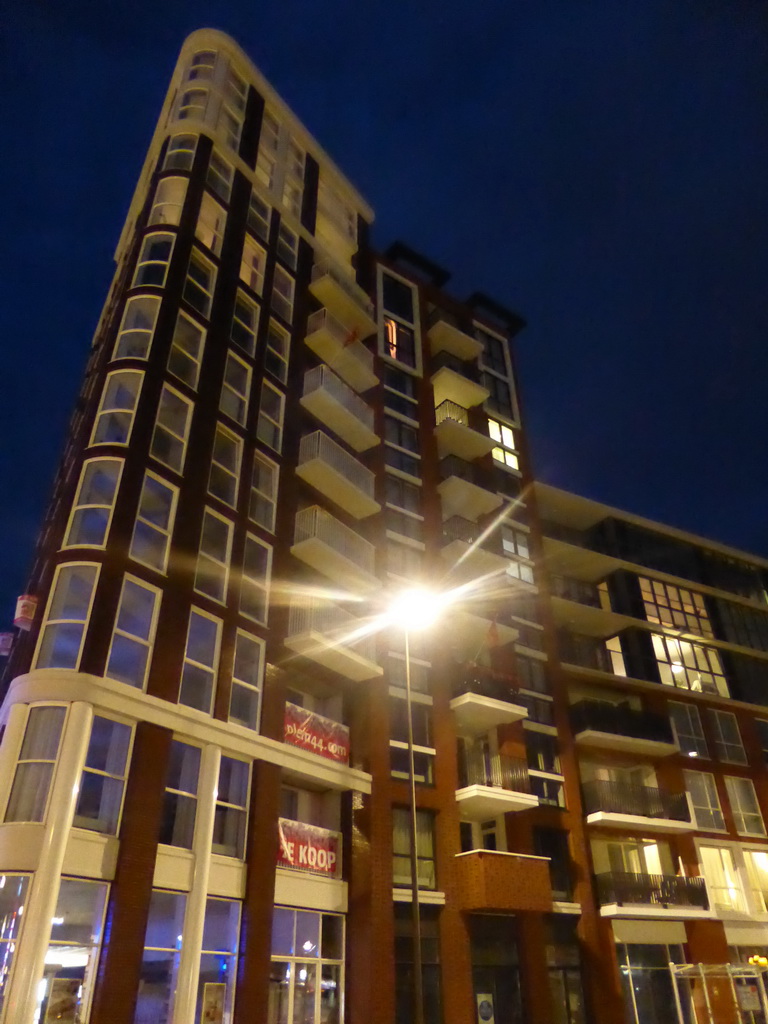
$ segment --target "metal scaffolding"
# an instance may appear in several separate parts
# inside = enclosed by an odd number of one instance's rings
[[[670,962],[669,966],[673,984],[678,1024],[768,1024],[768,993],[765,976],[768,971],[768,966],[760,964],[678,964]]]

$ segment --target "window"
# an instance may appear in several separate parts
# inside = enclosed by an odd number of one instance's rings
[[[691,798],[694,813],[694,817],[697,828],[705,830],[724,830],[724,820],[713,775],[706,773],[685,770],[684,775],[686,788]]]
[[[768,721],[765,720],[755,719],[754,723],[758,736],[763,755],[764,761],[768,762]]]
[[[178,473],[182,473],[192,414],[193,403],[168,385],[164,385],[161,393],[155,425],[149,453],[158,461]]]
[[[383,271],[382,276],[382,305],[385,310],[407,323],[415,324],[415,298],[413,286],[406,282]]]
[[[193,165],[197,142],[197,135],[177,135],[170,138],[162,170],[180,170],[191,171]]]
[[[229,714],[229,721],[257,730],[259,723],[260,699],[264,660],[264,642],[238,629],[236,637]]]
[[[710,639],[714,636],[708,615],[703,595],[669,584],[643,577],[638,577],[646,617],[649,622],[697,634]]]
[[[212,705],[220,648],[221,621],[194,607],[190,614],[180,688],[179,703],[210,714]]]
[[[501,530],[502,536],[502,547],[504,554],[510,557],[516,557],[530,559],[529,537],[528,533],[510,526],[506,524],[502,524]]]
[[[281,449],[285,396],[265,379],[262,384],[256,435],[258,439],[279,453]]]
[[[230,351],[227,356],[219,408],[221,412],[230,417],[243,427],[246,423],[249,397],[251,384],[251,369],[246,363]]]
[[[319,1021],[323,1024],[333,1024],[341,1020],[344,952],[344,916],[334,914],[323,914],[313,911],[297,910],[275,906],[272,921],[272,958],[269,988],[269,1007],[275,1021]]]
[[[188,179],[180,177],[165,177],[158,181],[153,203],[149,216],[148,222],[149,226],[160,225],[179,225],[186,194]]]
[[[166,483],[150,472],[146,472],[144,479],[130,551],[130,557],[160,572],[166,572],[168,553],[175,514],[177,489]]]
[[[680,702],[669,702],[670,715],[676,736],[681,752],[690,757],[709,757],[708,749],[698,708],[694,705]]]
[[[252,192],[251,194],[247,216],[247,229],[255,236],[265,242],[267,242],[269,237],[270,219],[270,207],[260,197],[256,192]]]
[[[59,706],[32,706],[29,711],[25,732],[5,814],[5,822],[42,822],[45,815],[55,764],[57,759],[66,710]]]
[[[143,690],[146,680],[154,638],[161,593],[158,589],[130,576],[126,576],[123,583],[110,649],[106,671],[108,677]]]
[[[490,437],[497,442],[497,446],[492,449],[492,455],[495,461],[515,470],[519,469],[519,461],[512,428],[494,419],[488,418],[488,432]]]
[[[260,296],[263,289],[266,260],[266,253],[264,249],[246,236],[244,243],[240,271],[240,279],[252,290]]]
[[[734,862],[733,852],[730,848],[702,845],[699,849],[699,857],[701,864],[701,869],[706,881],[707,889],[715,911],[746,911],[740,878]]]
[[[274,533],[275,527],[278,478],[278,465],[257,451],[254,454],[249,505],[249,517],[255,522],[269,532]]]
[[[179,104],[177,116],[178,120],[191,118],[204,119],[208,97],[208,89],[190,88],[180,94]]]
[[[4,969],[0,977],[0,1011],[2,1010],[12,967],[14,955],[19,938],[24,909],[26,905],[30,875],[14,874],[5,873],[5,881],[0,892],[0,957]]]
[[[204,513],[195,578],[194,589],[216,601],[225,602],[232,540],[233,524],[210,509],[205,509]]]
[[[286,382],[288,374],[288,362],[290,343],[290,333],[270,318],[267,336],[267,347],[265,357],[265,369],[279,379],[282,383]]]
[[[710,723],[714,737],[716,755],[720,761],[736,764],[746,764],[747,760],[740,734],[736,717],[733,713],[709,709]]]
[[[259,319],[259,306],[238,289],[234,308],[233,319],[230,335],[231,340],[246,352],[249,356],[254,357]]]
[[[550,685],[545,663],[536,659],[517,654],[515,662],[516,672],[520,688],[539,693],[550,693]]]
[[[385,523],[387,534],[394,533],[421,542],[424,538],[424,522],[422,518],[417,518],[410,515],[389,509],[385,511]]]
[[[616,952],[625,1006],[631,1008],[627,1020],[644,1024],[669,1024],[671,1008],[675,1006],[676,984],[670,976],[669,962],[684,963],[687,958],[682,945],[667,945],[663,943],[645,944],[633,943],[617,943]]]
[[[432,784],[435,752],[431,724],[431,705],[416,701],[412,705],[412,712],[414,747],[414,770],[416,782],[425,785]],[[408,726],[407,701],[400,697],[390,696],[390,750],[391,774],[393,778],[407,779],[409,775]]]
[[[159,296],[147,295],[136,295],[128,299],[116,342],[113,355],[113,359],[128,358],[146,359],[149,352],[161,301]]]
[[[171,1021],[173,1014],[173,1001],[177,986],[177,977],[183,940],[186,894],[153,889],[149,910],[134,1021]]]
[[[226,220],[226,212],[208,193],[204,193],[195,229],[195,235],[197,239],[217,256],[220,256]]]
[[[511,419],[515,419],[510,387],[507,382],[487,372],[482,372],[482,382],[491,395],[486,404],[496,412]]]
[[[422,490],[420,486],[408,482],[392,475],[385,476],[385,489],[386,503],[416,514],[421,514]]]
[[[398,887],[411,887],[411,860],[410,853],[411,815],[408,809],[395,807],[392,811],[393,819],[393,886]],[[419,888],[436,889],[436,880],[434,850],[434,820],[431,812],[418,810],[416,817],[417,868]]]
[[[217,788],[212,853],[243,859],[244,854],[250,775],[250,763],[222,755]]]
[[[247,84],[231,70],[224,84],[224,101],[226,105],[221,107],[217,125],[224,135],[228,146],[237,152],[239,146],[245,105],[247,93]]]
[[[539,798],[539,805],[544,805],[565,808],[564,788],[562,780],[531,773],[530,778],[531,793]]]
[[[129,725],[96,715],[93,720],[90,739],[80,782],[73,826],[109,835],[117,835],[132,736],[132,731]]]
[[[34,1019],[38,1021],[86,1020],[98,963],[106,904],[109,886],[102,882],[62,878],[51,926],[49,944],[44,956],[45,969],[43,977],[35,991],[37,1002]]]
[[[216,53],[212,51],[202,51],[195,54],[192,59],[189,72],[187,76],[189,80],[209,80],[213,78],[216,59]]]
[[[230,67],[227,74],[224,85],[224,98],[226,103],[234,110],[241,113],[245,110],[248,92],[248,86],[245,80],[236,72]]]
[[[194,390],[197,386],[199,377],[205,334],[204,329],[181,311],[177,318],[168,365],[168,369],[170,373]]]
[[[535,855],[549,857],[549,870],[553,899],[561,901],[571,901],[573,897],[573,869],[568,840],[568,833],[560,829],[544,827],[534,827],[533,832],[533,842]]]
[[[274,185],[279,139],[279,124],[276,118],[269,111],[265,110],[263,115],[259,142],[259,146],[255,174],[256,178],[268,189],[272,189]]]
[[[206,180],[208,187],[225,202],[229,202],[233,178],[233,168],[214,151],[211,155]]]
[[[108,374],[97,414],[91,439],[91,445],[104,444],[113,444],[126,445],[129,441],[144,373],[131,370],[119,370]]]
[[[285,262],[291,269],[295,271],[297,265],[298,253],[298,235],[285,224],[281,224],[278,229],[277,248],[277,256]]]
[[[385,316],[383,320],[385,339],[385,354],[391,358],[403,363],[408,366],[416,367],[415,334],[411,327],[401,324],[390,317]]]
[[[239,607],[242,614],[262,624],[266,623],[268,611],[268,598],[271,566],[272,548],[251,535],[247,535],[246,539],[241,580],[240,603]]]
[[[209,317],[211,308],[215,279],[215,267],[200,254],[193,250],[191,254],[183,294],[184,300],[205,318]]]
[[[421,465],[420,458],[409,455],[402,451],[386,445],[384,450],[385,462],[387,467],[407,474],[412,477],[421,478]]]
[[[660,677],[663,684],[700,692],[706,692],[729,696],[727,683],[720,659],[716,650],[686,641],[653,633],[652,640]]]
[[[293,278],[281,266],[275,265],[274,270],[271,298],[271,306],[274,312],[287,322],[292,321],[295,284]]]
[[[557,774],[561,772],[558,743],[557,738],[550,735],[531,731],[525,731],[525,740],[528,768],[534,770]]]
[[[768,851],[764,850],[743,850],[752,897],[758,913],[768,913]]]
[[[209,493],[232,507],[236,507],[236,502],[242,455],[243,444],[242,440],[222,426],[217,424],[214,443],[208,489]]]
[[[240,903],[236,900],[208,897],[206,901],[196,1005],[194,1021],[205,1021],[207,1010],[211,1005],[209,993],[213,993],[217,1001],[215,1011],[221,1006],[220,1021],[232,1021],[237,964],[240,912]]]
[[[302,199],[303,193],[305,156],[304,152],[297,144],[294,139],[290,139],[288,147],[285,180],[283,188],[283,205],[297,220],[301,214]]]
[[[418,454],[420,450],[419,443],[419,436],[417,430],[392,416],[385,416],[385,440],[390,443],[396,445],[413,453]]]
[[[198,747],[173,740],[171,745],[159,840],[160,843],[186,849],[192,848],[196,815],[198,786],[201,753]]]
[[[476,339],[483,343],[483,351],[481,359],[483,366],[504,377],[508,376],[505,354],[505,344],[503,340],[477,327],[475,333]]]
[[[88,546],[101,548],[105,545],[123,465],[123,461],[115,459],[93,459],[84,463],[63,547]]]
[[[175,238],[174,234],[157,232],[147,235],[142,244],[133,281],[133,286],[151,286],[164,287]]]
[[[414,925],[411,905],[398,902],[394,903],[395,1019],[399,1024],[415,1024],[413,1011],[414,947]],[[423,1024],[439,1024],[443,1021],[439,932],[439,906],[422,906],[420,913],[420,939],[423,988]],[[497,1021],[519,1022],[523,1017],[510,1013],[509,1017],[496,1016]],[[507,993],[517,980],[510,982],[508,968],[501,989]],[[492,926],[484,922],[483,931],[487,932]],[[474,915],[467,915],[469,923],[476,919]],[[493,917],[487,916],[485,922],[493,921]]]
[[[750,779],[725,776],[725,783],[730,802],[737,833],[741,835],[765,835],[766,831],[753,783]]]
[[[48,606],[42,627],[34,667],[38,669],[45,668],[61,668],[78,669],[86,626],[90,613],[99,567],[91,564],[65,564],[57,567]]]
[[[419,419],[418,407],[417,378],[390,365],[385,365],[384,372],[384,402],[386,407],[415,420]]]
[[[423,552],[417,549],[389,538],[386,549],[386,561],[388,573],[410,579],[417,577],[421,574],[423,567]]]

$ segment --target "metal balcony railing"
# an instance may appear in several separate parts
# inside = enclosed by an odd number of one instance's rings
[[[484,487],[483,483],[479,481],[476,467],[471,463],[454,455],[449,455],[442,459],[439,464],[441,475],[443,479],[454,476],[462,479],[477,486]]]
[[[450,517],[442,524],[443,544],[447,545],[454,541],[459,541],[469,544],[474,544],[479,541],[481,547],[485,550],[495,554],[502,555],[498,533],[490,533],[483,538],[483,528],[477,524],[461,516],[455,515]]]
[[[440,425],[444,421],[449,420],[454,421],[465,426],[469,426],[469,414],[467,409],[460,405],[450,400],[445,400],[437,406],[435,411],[436,425]]]
[[[328,261],[321,261],[313,267],[311,278],[313,282],[325,276],[330,277],[345,293],[351,299],[372,319],[375,319],[373,304],[359,285],[355,282],[353,278]]]
[[[587,542],[588,538],[584,531],[579,530],[551,520],[542,520],[541,524],[543,535],[547,537],[565,542],[574,546],[585,547],[589,546]]]
[[[527,765],[525,761],[502,754],[489,754],[479,749],[465,749],[459,763],[460,787],[477,785],[497,788],[520,793],[531,793],[531,788]]]
[[[480,376],[479,371],[473,363],[459,358],[451,353],[442,350],[433,357],[431,367],[433,374],[442,368],[447,368],[476,383],[480,383]]]
[[[550,584],[552,596],[562,598],[595,607],[601,607],[600,594],[597,585],[570,577],[551,575]]]
[[[354,416],[370,430],[374,430],[374,418],[373,409],[333,372],[326,365],[320,365],[305,372],[303,394],[307,396],[316,391],[321,389],[325,391],[347,411]]]
[[[561,658],[563,662],[609,673],[614,673],[614,668],[610,655],[605,646],[605,642],[588,636],[583,636],[564,631],[559,634],[559,643]]]
[[[321,635],[328,646],[354,648],[357,654],[371,662],[376,663],[376,643],[374,635],[360,635],[365,627],[365,623],[342,608],[330,602],[316,598],[301,599],[291,605],[289,617],[288,637],[313,632]]]
[[[316,459],[320,459],[350,482],[368,497],[374,499],[374,474],[321,430],[301,437],[298,466]]]
[[[670,793],[656,788],[628,783],[603,780],[596,780],[582,784],[582,788],[585,813],[604,812],[687,822],[691,821],[685,793]]]
[[[310,506],[298,512],[295,519],[294,544],[310,539],[316,539],[322,542],[362,570],[373,575],[375,571],[375,546],[341,522],[320,506]]]
[[[357,338],[356,332],[343,324],[327,310],[323,308],[310,315],[307,322],[307,336],[323,329],[334,338],[343,346],[352,348],[356,357],[363,363],[366,369],[373,372],[373,355]]]
[[[669,875],[655,875],[624,872],[609,872],[596,875],[598,899],[601,905],[612,904],[635,904],[665,907],[691,907],[709,910],[709,903],[705,882],[702,877],[688,878]]]
[[[574,732],[594,731],[670,744],[675,742],[669,720],[662,715],[642,710],[637,710],[624,703],[616,705],[594,700],[583,700],[571,706],[570,711],[571,724]]]
[[[452,696],[457,697],[466,694],[474,694],[510,703],[521,703],[512,680],[498,673],[493,672],[480,666],[466,667],[453,686]]]

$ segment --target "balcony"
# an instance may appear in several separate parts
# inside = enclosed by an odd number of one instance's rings
[[[378,379],[373,369],[373,355],[359,339],[360,334],[341,323],[325,308],[312,314],[307,321],[306,343],[317,356],[322,359],[342,378],[359,393],[365,391],[378,384]]]
[[[376,661],[375,637],[364,632],[365,623],[336,605],[314,598],[293,603],[290,608],[288,634],[285,639],[285,647],[325,668],[338,673],[353,681],[362,681],[381,676],[383,671]]]
[[[538,798],[532,794],[527,766],[524,761],[501,754],[488,755],[482,749],[464,749],[459,765],[460,787],[456,792],[456,801],[461,819],[469,821],[485,821],[509,812],[525,810],[538,805]]]
[[[380,505],[374,500],[374,474],[323,432],[317,431],[301,438],[298,464],[296,470],[297,475],[355,518],[361,519],[380,511]]]
[[[450,705],[455,715],[457,731],[460,735],[471,736],[483,734],[500,725],[508,724],[528,717],[528,709],[516,702],[517,694],[509,679],[487,669],[476,666],[466,668],[453,691],[454,695]]]
[[[463,605],[455,605],[446,617],[447,629],[445,636],[445,645],[452,650],[454,657],[460,662],[473,662],[481,650],[490,646],[497,647],[516,641],[519,635],[517,624],[507,616],[505,612],[499,610],[498,599],[484,605],[479,601],[468,601]]]
[[[475,466],[451,454],[440,461],[440,470],[443,478],[438,486],[442,502],[443,520],[459,515],[467,519],[474,520],[495,510],[502,502],[501,496],[494,492],[488,490],[477,481],[479,477]]]
[[[283,742],[310,752],[340,765],[349,764],[350,740],[348,727],[327,717],[287,701],[285,707]]]
[[[624,872],[610,872],[595,876],[600,913],[603,917],[660,918],[683,920],[687,919],[712,917],[705,883],[702,877],[689,878],[670,875],[655,875]]]
[[[303,394],[300,404],[323,424],[332,430],[356,451],[364,451],[379,443],[379,438],[374,429],[373,409],[324,364],[305,372]]]
[[[484,537],[484,531],[477,524],[460,516],[454,516],[443,522],[443,533],[441,556],[458,575],[475,578],[495,573],[499,573],[499,579],[511,579],[505,575],[509,563],[507,558],[499,550],[495,550],[497,543],[495,531]]]
[[[430,318],[427,334],[433,354],[444,351],[454,356],[460,360],[470,360],[477,359],[482,353],[483,347],[481,342],[467,334],[452,323],[446,314],[439,310],[435,310]]]
[[[597,584],[572,577],[551,574],[549,580],[555,622],[575,634],[587,638],[600,638],[633,625],[633,619],[612,610],[607,588],[600,589]],[[587,652],[587,667],[593,667],[605,671],[614,671],[599,651],[595,653]],[[577,653],[577,657],[584,657],[586,653],[582,650]]]
[[[465,408],[469,408],[483,404],[488,399],[490,392],[479,381],[479,373],[475,366],[446,352],[442,352],[432,360],[433,371],[431,377],[434,392],[435,408],[447,400]]]
[[[529,911],[552,912],[552,894],[549,872],[549,859],[544,857],[485,850],[476,850],[456,855],[455,868],[458,901],[460,909],[471,912],[492,912],[503,913]]]
[[[279,847],[277,863],[278,867],[312,873],[333,879],[341,879],[341,862],[342,840],[341,833],[285,818],[278,818]]]
[[[619,782],[596,780],[584,783],[582,787],[584,809],[587,824],[657,832],[678,833],[694,830],[686,793],[669,793],[658,788]]]
[[[601,748],[659,757],[679,752],[679,747],[674,737],[671,725],[668,719],[662,715],[632,708],[627,703],[615,704],[594,700],[583,700],[570,707],[571,725],[575,735],[576,743]]]
[[[352,276],[329,262],[320,262],[314,266],[309,288],[312,293],[330,313],[355,333],[356,338],[364,338],[376,332],[377,327],[373,305],[366,293],[357,284]]]
[[[560,598],[597,608],[603,607],[600,590],[596,584],[569,577],[553,575],[550,578],[550,589],[553,597]]]
[[[325,576],[354,593],[360,591],[370,592],[378,588],[380,583],[375,574],[375,547],[320,506],[311,506],[298,512],[295,519],[294,542],[290,552]]]
[[[491,451],[495,443],[487,434],[470,427],[469,413],[466,408],[446,399],[435,409],[436,425],[435,435],[438,443],[438,452],[440,457],[452,454],[464,459],[471,460],[481,457]]]

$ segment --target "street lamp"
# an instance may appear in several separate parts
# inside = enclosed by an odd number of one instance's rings
[[[435,622],[448,602],[446,597],[423,589],[412,589],[399,594],[391,603],[387,617],[389,623],[401,627],[404,634],[407,728],[410,800],[410,847],[413,967],[414,974],[413,995],[413,1024],[424,1024],[421,931],[417,850],[417,814],[411,681],[409,633],[426,629]]]

